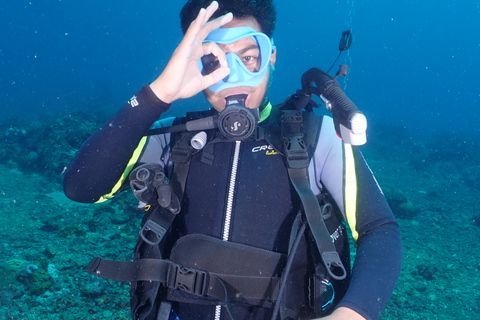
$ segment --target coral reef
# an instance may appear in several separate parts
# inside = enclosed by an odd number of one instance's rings
[[[402,218],[413,218],[417,212],[413,204],[410,199],[408,199],[406,195],[398,188],[392,185],[384,184],[382,186],[382,190],[392,210],[397,217]]]
[[[62,173],[68,165],[76,151],[89,135],[95,131],[107,117],[78,111],[71,114],[51,119],[45,119],[26,124],[17,119],[10,119],[1,124],[0,128],[0,132],[4,132],[3,138],[0,142],[0,163],[4,163],[13,168],[19,168],[24,171],[39,172],[51,178],[56,178],[58,182]]]
[[[52,287],[54,283],[54,280],[50,274],[41,266],[41,262],[31,263],[25,260],[12,259],[4,262],[0,262],[0,282],[3,284],[7,284],[11,286],[14,281],[15,281],[24,285],[26,291],[33,295],[40,295],[44,293]]]
[[[129,193],[124,193],[102,204],[86,205],[72,202],[62,194],[61,173],[85,138],[105,120],[90,114],[77,113],[27,124],[16,121],[0,124],[0,129],[4,134],[0,144],[1,186],[10,186],[15,182],[15,188],[1,187],[0,192],[0,232],[2,236],[0,271],[0,319],[46,320],[103,319],[129,319],[129,284],[100,279],[83,272],[91,259],[98,256],[114,260],[130,260],[143,212],[136,210],[137,200]],[[415,137],[403,128],[379,128],[373,124],[369,142],[362,150],[400,224],[404,245],[404,265],[398,285],[380,320],[415,319],[477,319],[480,312],[480,284],[476,280],[480,267],[478,244],[480,240],[480,168],[477,162],[480,157],[477,138],[468,140],[448,135],[423,137]]]

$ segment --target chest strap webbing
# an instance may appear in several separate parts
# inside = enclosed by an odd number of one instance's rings
[[[268,141],[270,137],[275,137],[278,133],[278,124],[277,127],[277,134],[274,133],[266,135],[268,142],[281,153],[285,156],[290,179],[301,200],[308,225],[310,229],[327,271],[332,278],[338,280],[342,280],[346,278],[347,274],[346,270],[336,250],[332,239],[323,219],[323,215],[317,199],[310,186],[308,175],[308,168],[311,157],[309,154],[313,155],[320,129],[320,119],[310,112],[303,112],[300,110],[277,110],[277,115],[271,118],[278,123],[280,123],[281,145],[278,140]],[[270,125],[271,128],[275,128],[275,125]]]

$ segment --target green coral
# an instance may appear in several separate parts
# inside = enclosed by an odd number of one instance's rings
[[[86,235],[86,230],[80,226],[79,225],[71,224],[70,225],[66,225],[59,229],[58,236],[66,238],[66,237],[71,236],[76,236],[81,237]]]
[[[12,260],[4,261],[0,261],[0,282],[3,283],[13,281],[21,274],[22,274],[25,269],[25,267],[28,263],[27,261],[18,259],[10,259]]]
[[[25,260],[16,259],[12,259],[5,262],[5,263],[13,269],[16,270],[24,269],[22,268],[29,262]]]
[[[54,280],[50,274],[45,270],[41,269],[37,269],[31,276],[31,284],[29,288],[29,292],[33,295],[40,295],[44,293],[50,289],[54,284]]]
[[[26,290],[33,295],[41,295],[50,289],[54,284],[54,280],[45,268],[44,269],[41,262],[33,264],[25,260],[17,259],[13,259],[0,262],[0,283],[10,283],[17,282],[23,284]]]
[[[15,270],[11,265],[4,261],[0,261],[0,283],[2,283],[2,284],[10,281],[13,279],[15,279],[16,274]]]

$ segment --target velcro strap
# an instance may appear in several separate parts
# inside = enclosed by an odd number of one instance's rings
[[[142,259],[131,262],[123,261],[117,261],[107,260],[95,257],[86,268],[86,272],[107,279],[119,281],[153,281],[166,282],[168,269],[171,262],[165,260],[155,259]]]
[[[227,285],[227,292],[230,297],[235,297],[238,301],[240,298],[249,299],[262,300],[264,299],[270,302],[277,300],[280,278],[274,277],[256,277],[214,274],[219,278]],[[209,295],[218,289],[211,285],[209,289]]]

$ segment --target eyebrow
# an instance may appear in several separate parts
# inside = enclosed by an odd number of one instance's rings
[[[237,54],[243,54],[250,50],[255,49],[259,49],[259,46],[257,44],[253,44],[249,46],[238,51]]]

